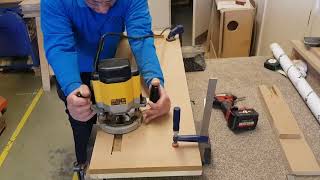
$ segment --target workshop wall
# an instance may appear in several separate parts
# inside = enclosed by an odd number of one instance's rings
[[[194,0],[193,3],[194,7],[193,8],[193,18],[194,16],[193,23],[193,28],[194,36],[193,34],[194,39],[207,31],[209,27],[209,25],[208,21],[210,21],[211,9],[212,4],[212,0]]]
[[[153,29],[160,30],[170,26],[171,24],[171,0],[148,0],[150,12],[152,17]]]
[[[301,40],[306,36],[310,14],[314,6],[315,0],[280,0],[257,0],[258,4],[258,8],[257,21],[260,31],[258,31],[258,36],[256,37],[255,50],[255,55],[270,55],[269,45],[274,42],[278,42],[284,49],[288,54],[292,47],[289,41],[294,39]]]
[[[314,4],[316,4],[313,7],[309,23],[308,32],[308,36],[320,36],[320,0],[316,0]]]

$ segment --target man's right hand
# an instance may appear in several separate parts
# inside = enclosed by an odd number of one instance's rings
[[[67,96],[67,107],[71,116],[76,120],[83,122],[85,122],[89,120],[96,114],[91,108],[92,103],[90,97],[91,99],[91,95],[90,90],[87,85],[82,85],[77,89],[75,90]],[[80,93],[82,97],[76,96]]]

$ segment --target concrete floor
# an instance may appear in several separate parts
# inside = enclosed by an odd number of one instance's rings
[[[63,105],[58,98],[55,92],[55,86],[52,91],[43,95],[14,143],[12,148],[0,170],[0,180],[24,179],[28,180],[43,179],[63,179],[70,180],[72,176],[72,163],[75,161],[72,135],[70,126],[64,111]],[[0,150],[2,151],[16,127],[21,118],[35,95],[37,90],[41,87],[41,82],[40,77],[36,77],[32,74],[18,73],[20,74],[0,74],[0,81],[6,83],[0,83],[0,94],[9,100],[9,105],[8,110],[4,115],[8,126],[0,137]]]
[[[194,117],[195,121],[200,121],[202,114],[202,103],[205,96],[208,77],[219,77],[217,92],[232,92],[239,96],[247,96],[246,101],[240,103],[256,108],[260,115],[259,124],[255,131],[239,134],[235,134],[228,130],[221,112],[217,111],[213,112],[209,129],[210,136],[213,146],[213,164],[205,167],[203,176],[197,177],[155,178],[161,180],[202,180],[217,179],[221,180],[238,179],[252,180],[263,179],[283,180],[288,172],[286,161],[280,149],[268,120],[257,90],[258,84],[277,84],[284,95],[304,134],[317,159],[320,160],[320,127],[296,91],[288,80],[277,73],[271,72],[263,68],[263,58],[255,58],[251,61],[239,59],[235,60],[207,61],[207,70],[203,72],[187,73],[187,77],[190,97],[194,102],[192,106],[194,113]],[[72,163],[75,159],[71,130],[64,111],[64,105],[59,101],[54,86],[52,91],[44,94],[15,142],[6,160],[0,169],[0,180],[7,180],[20,179],[33,180],[37,179],[58,180],[70,180],[72,176]],[[0,74],[1,85],[0,94],[8,98],[10,104],[8,111],[5,115],[8,127],[0,137],[0,151],[4,147],[20,119],[34,96],[34,92],[40,87],[40,79],[30,74],[12,74],[6,75]],[[319,81],[309,78],[318,93],[320,93]],[[320,179],[320,177],[301,177],[297,180],[313,180]],[[236,72],[233,68],[238,67]]]

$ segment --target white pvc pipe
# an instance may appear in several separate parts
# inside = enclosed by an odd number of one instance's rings
[[[299,71],[294,65],[293,63],[283,50],[277,43],[274,43],[270,45],[271,49],[275,58],[278,59],[281,65],[283,70],[285,71],[292,83],[295,87],[310,109],[313,114],[316,118],[319,123],[320,123],[320,99],[319,97],[314,91]]]

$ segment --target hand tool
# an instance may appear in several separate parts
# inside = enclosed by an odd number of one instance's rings
[[[160,91],[159,87],[160,89],[160,83],[159,79],[156,79],[156,78],[152,80],[151,85],[150,96],[149,98],[151,102],[156,103],[160,98],[160,94],[159,89]]]
[[[259,114],[252,108],[245,108],[247,107],[238,108],[235,104],[236,102],[244,98],[238,98],[235,96],[231,94],[219,94],[214,97],[213,106],[214,108],[218,108],[221,109],[224,115],[227,122],[228,127],[233,131],[237,131],[254,130],[256,127],[258,120],[258,118]]]
[[[98,114],[98,123],[101,129],[110,134],[123,134],[128,133],[138,128],[142,121],[142,114],[140,107],[146,106],[146,98],[142,96],[140,82],[140,74],[137,68],[132,68],[128,59],[124,58],[118,58],[104,59],[100,60],[100,55],[104,46],[105,37],[110,36],[119,36],[131,39],[144,41],[146,38],[161,37],[164,31],[159,35],[153,34],[149,34],[142,36],[128,36],[118,33],[111,32],[103,34],[99,40],[98,47],[94,60],[94,70],[91,79],[91,84],[95,98],[96,104],[91,107]],[[173,28],[168,35],[168,39],[173,40],[175,35],[178,34],[183,33],[183,26],[180,25]],[[158,85],[151,88],[152,92],[150,94],[152,95],[151,100],[155,103],[159,98],[159,81]],[[78,97],[82,97],[81,93],[77,93]]]
[[[174,133],[172,146],[174,147],[178,147],[179,146],[178,142],[180,141],[187,142],[194,142],[203,143],[207,143],[209,142],[209,138],[208,136],[190,135],[179,135],[180,125],[180,115],[181,111],[180,107],[175,107],[173,111],[173,131]]]
[[[177,40],[176,39],[175,37],[178,33],[180,37],[184,32],[184,28],[183,25],[176,25],[176,26],[172,28],[167,38],[165,39],[170,42],[173,41]],[[180,39],[181,41],[181,36]]]
[[[175,107],[173,111],[173,141],[172,145],[174,148],[178,148],[179,146],[178,142],[198,142],[199,144],[200,151],[202,162],[205,166],[211,163],[212,156],[211,151],[211,145],[210,143],[208,130],[211,116],[212,108],[212,103],[216,87],[217,81],[217,79],[211,78],[210,77],[208,85],[206,101],[204,109],[203,118],[201,122],[201,124],[199,132],[200,135],[179,135],[180,127],[180,123],[181,111],[180,107]]]

